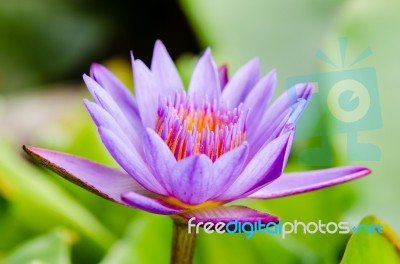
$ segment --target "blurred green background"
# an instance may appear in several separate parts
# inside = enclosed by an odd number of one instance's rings
[[[129,50],[149,64],[155,39],[161,39],[177,63],[183,78],[187,81],[195,61],[205,47],[210,46],[218,64],[228,63],[230,76],[242,64],[253,57],[260,57],[263,74],[274,68],[278,71],[278,94],[285,91],[289,78],[344,70],[371,67],[375,70],[379,97],[370,100],[379,106],[377,124],[372,124],[373,129],[357,131],[358,141],[375,145],[380,151],[380,157],[372,160],[350,160],[347,148],[348,134],[335,132],[335,120],[322,112],[327,110],[324,100],[319,101],[321,114],[310,120],[310,113],[302,118],[304,134],[297,139],[286,171],[315,169],[316,167],[360,164],[372,168],[373,174],[363,179],[317,192],[269,201],[242,201],[246,205],[281,216],[284,221],[348,221],[356,225],[366,215],[375,215],[400,233],[399,191],[400,185],[398,154],[400,129],[398,113],[400,94],[400,36],[397,32],[400,27],[400,2],[395,0],[354,0],[328,1],[308,0],[301,1],[225,0],[138,1],[50,0],[0,0],[0,263],[27,263],[34,258],[47,263],[168,263],[172,221],[167,217],[157,216],[123,207],[104,200],[31,163],[22,152],[21,145],[26,144],[78,154],[108,164],[115,165],[102,146],[93,124],[82,103],[82,98],[89,97],[81,79],[82,73],[88,73],[91,61],[102,62],[132,87]],[[259,234],[248,240],[242,235],[208,235],[200,234],[194,263],[338,263],[342,258],[349,235],[292,235],[284,239]],[[352,67],[347,64],[336,69],[316,58],[316,51],[321,50],[341,66],[339,38],[347,39],[346,58],[351,61],[367,48],[372,49],[372,55]],[[325,164],[301,160],[302,150],[320,144],[312,140],[315,130],[322,134],[322,140],[327,144]],[[364,150],[354,148],[355,155]]]

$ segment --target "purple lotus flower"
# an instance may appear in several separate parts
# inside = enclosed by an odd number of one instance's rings
[[[260,67],[258,58],[251,60],[239,69],[228,82],[225,66],[217,70],[209,48],[200,58],[194,70],[187,94],[175,66],[162,43],[157,40],[150,69],[141,61],[132,58],[135,87],[135,96],[106,68],[97,64],[92,64],[90,76],[84,75],[84,80],[94,100],[84,102],[97,127],[103,143],[122,169],[111,168],[80,157],[54,151],[25,146],[27,153],[52,170],[69,180],[109,200],[156,214],[173,215],[184,220],[195,216],[197,221],[228,222],[233,220],[270,222],[277,221],[278,217],[241,206],[224,206],[230,202],[244,198],[269,199],[311,191],[334,185],[367,175],[370,171],[365,167],[351,166],[297,173],[283,173],[291,148],[297,119],[308,103],[312,93],[312,85],[300,83],[282,95],[273,103],[269,105],[276,84],[276,72],[272,71],[260,78]]]

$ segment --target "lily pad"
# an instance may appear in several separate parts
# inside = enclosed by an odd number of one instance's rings
[[[353,234],[348,243],[341,264],[359,263],[370,264],[376,263],[389,264],[400,263],[400,241],[392,229],[386,224],[379,219],[373,216],[368,216],[363,219],[358,227],[358,230]],[[383,227],[379,229],[379,225]]]
[[[15,249],[5,261],[4,264],[12,264],[35,263],[52,263],[67,264],[71,263],[70,254],[70,246],[73,241],[73,234],[65,230],[57,229],[49,233],[35,238],[26,242],[25,242]]]

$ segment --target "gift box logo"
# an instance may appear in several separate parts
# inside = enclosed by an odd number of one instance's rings
[[[290,88],[297,83],[314,83],[315,89],[310,105],[304,113],[298,125],[296,137],[300,142],[308,141],[307,146],[299,155],[300,162],[307,165],[316,166],[329,166],[332,162],[333,151],[329,138],[332,134],[345,133],[347,140],[347,159],[353,161],[364,161],[379,160],[381,155],[379,147],[369,142],[364,142],[359,139],[360,132],[378,129],[382,127],[376,71],[373,67],[356,68],[357,63],[364,60],[372,54],[371,49],[367,48],[354,60],[346,65],[346,39],[342,37],[339,41],[341,60],[340,67],[321,50],[317,51],[316,56],[326,63],[334,67],[334,71],[291,77],[287,79],[286,86]]]

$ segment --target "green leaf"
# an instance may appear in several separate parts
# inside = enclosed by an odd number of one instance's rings
[[[368,216],[361,221],[359,227],[364,224],[365,226],[376,225],[380,224],[384,228],[380,229],[384,232],[382,234],[378,232],[374,233],[365,233],[365,227],[362,228],[360,232],[355,232],[350,239],[343,257],[341,264],[352,264],[354,263],[373,264],[377,263],[388,264],[400,263],[400,240],[389,226],[373,216]]]
[[[167,263],[170,257],[170,247],[172,231],[172,222],[169,217],[163,216],[153,215],[146,213],[139,213],[127,228],[124,237],[122,238],[114,244],[101,262],[101,264],[110,264],[117,263],[121,264],[140,263],[144,264],[149,263]]]
[[[61,229],[57,229],[49,233],[25,242],[14,250],[5,261],[4,264],[48,263],[67,264],[71,263],[70,256],[70,246],[73,240],[73,234],[65,230]]]

